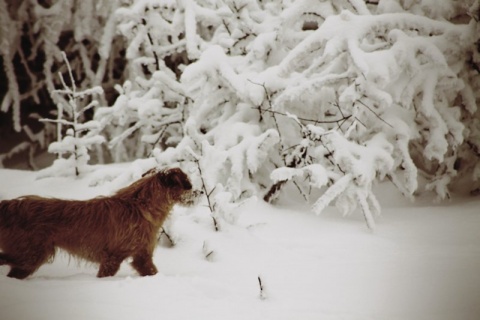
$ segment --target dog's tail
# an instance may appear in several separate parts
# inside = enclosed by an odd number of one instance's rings
[[[6,201],[2,200],[0,200],[0,227],[3,223],[3,221],[2,217],[6,216],[5,215],[6,209]]]
[[[8,209],[8,200],[0,200],[0,227],[3,223],[3,221],[2,217],[5,217]]]

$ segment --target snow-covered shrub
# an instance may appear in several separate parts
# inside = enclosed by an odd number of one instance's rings
[[[185,68],[181,81],[187,95],[191,98],[189,119],[184,138],[175,151],[156,152],[157,161],[162,165],[186,159],[183,149],[189,148],[204,161],[202,173],[211,179],[216,192],[228,192],[233,203],[264,190],[267,200],[273,200],[286,182],[292,181],[307,200],[313,188],[323,190],[323,195],[314,201],[314,211],[318,213],[333,200],[344,213],[350,213],[358,206],[363,210],[368,226],[374,227],[373,215],[381,210],[371,190],[375,182],[387,178],[407,197],[412,197],[418,188],[419,171],[427,177],[427,189],[435,191],[441,199],[449,196],[448,186],[461,174],[474,172],[473,179],[478,178],[478,110],[478,50],[476,46],[478,24],[474,18],[457,24],[448,21],[465,13],[472,3],[443,5],[438,11],[433,11],[432,3],[425,1],[419,6],[410,6],[405,2],[385,1],[376,9],[359,1],[342,2],[326,1],[316,8],[311,1],[258,3],[254,1],[225,1],[226,6],[219,10],[223,23],[216,28],[211,39],[199,59]]]
[[[427,174],[428,181],[427,188],[433,190],[442,198],[449,197],[448,186],[459,170],[466,170],[458,165],[458,153],[464,145],[470,134],[464,128],[478,121],[476,110],[476,96],[466,96],[473,81],[464,75],[466,71],[478,80],[478,72],[472,69],[468,62],[474,41],[476,24],[473,20],[469,25],[457,25],[444,21],[438,21],[404,12],[386,13],[372,16],[355,14],[345,11],[338,15],[329,17],[318,30],[293,49],[279,65],[277,74],[292,80],[283,92],[278,95],[273,104],[281,112],[293,112],[307,118],[333,122],[324,125],[354,143],[366,146],[379,132],[383,133],[384,146],[388,143],[393,162],[381,176],[387,176],[405,195],[410,196],[417,188],[418,169]],[[351,170],[344,170],[338,159],[322,161],[337,171],[353,174]],[[348,195],[347,189],[338,188],[338,201],[343,201],[341,195]],[[328,154],[337,152],[331,147],[322,146]],[[318,116],[314,117],[308,110],[314,110]],[[352,156],[350,161],[354,163],[358,156]],[[477,161],[471,158],[467,163],[471,164]],[[370,185],[361,192],[372,190]],[[373,181],[379,178],[371,175]],[[358,204],[365,203],[359,198]]]
[[[68,70],[70,86],[67,85],[61,73],[58,73],[64,88],[55,90],[52,93],[58,95],[57,116],[56,120],[44,119],[42,121],[52,122],[57,124],[57,133],[58,141],[54,142],[49,145],[48,151],[52,153],[56,153],[58,157],[51,166],[42,170],[38,174],[39,177],[57,176],[77,176],[89,171],[88,162],[90,158],[89,154],[89,150],[92,146],[100,144],[105,141],[104,137],[99,134],[100,128],[100,124],[93,120],[82,123],[81,120],[84,113],[98,104],[98,100],[92,99],[86,106],[83,102],[88,96],[99,95],[103,93],[103,89],[99,86],[78,92],[73,76],[70,65],[65,53],[62,52]],[[66,127],[65,134],[62,139],[63,128]]]

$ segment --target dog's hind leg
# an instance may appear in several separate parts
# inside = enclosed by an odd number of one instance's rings
[[[24,279],[35,272],[38,268],[49,260],[55,254],[55,250],[53,245],[48,246],[44,244],[41,246],[37,246],[33,245],[27,250],[21,252],[21,254],[8,254],[3,256],[6,258],[7,264],[11,265],[11,269],[7,276],[13,278]]]
[[[34,272],[36,270],[28,270],[20,268],[16,266],[14,260],[8,255],[4,253],[0,253],[0,265],[12,265],[12,267],[7,276],[11,278],[22,279],[24,279]]]
[[[153,263],[151,254],[144,253],[140,253],[133,256],[133,261],[131,264],[137,271],[141,276],[149,276],[154,275],[158,272],[156,267]]]
[[[13,259],[10,255],[5,254],[1,253],[3,254],[0,254],[0,265],[4,264],[11,265],[11,269],[7,275],[8,277],[13,278],[20,279],[24,279],[37,270],[29,268],[31,267],[19,266],[17,260]]]
[[[8,274],[7,275],[8,277],[13,278],[20,279],[24,279],[28,277],[28,276],[32,274],[36,271],[35,269],[33,270],[22,269],[17,267],[12,267],[12,268]]]

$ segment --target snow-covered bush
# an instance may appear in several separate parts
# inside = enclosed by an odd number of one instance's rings
[[[157,161],[162,165],[186,159],[182,148],[189,147],[205,161],[203,174],[211,179],[219,193],[228,192],[231,201],[235,202],[264,190],[266,200],[273,200],[285,183],[291,180],[307,200],[312,188],[322,189],[324,194],[314,202],[314,211],[318,213],[333,200],[344,213],[351,213],[357,206],[362,209],[369,227],[374,227],[373,215],[381,210],[371,188],[375,182],[387,178],[407,197],[411,197],[418,188],[419,171],[427,178],[426,189],[435,191],[441,199],[449,196],[449,187],[459,175],[468,174],[474,180],[478,179],[478,47],[478,20],[466,18],[468,23],[452,23],[449,19],[462,18],[479,8],[468,2],[442,5],[434,12],[432,3],[381,2],[376,12],[359,0],[345,3],[324,1],[318,11],[310,10],[312,1],[276,2],[262,5],[254,1],[228,1],[221,12],[224,23],[216,28],[210,43],[198,60],[185,68],[181,82],[191,100],[189,120],[184,139],[175,152],[156,153]],[[317,30],[308,30],[312,24],[318,24]],[[264,176],[270,176],[273,180],[269,183]],[[475,182],[468,185],[474,190]]]
[[[370,228],[374,228],[374,216],[381,211],[372,189],[376,182],[387,178],[407,197],[412,198],[420,186],[419,177],[426,178],[426,189],[433,191],[442,199],[449,197],[452,186],[462,180],[464,188],[473,191],[479,187],[480,169],[480,112],[477,107],[480,96],[480,11],[478,1],[387,0],[373,1],[349,0],[276,0],[268,1],[246,0],[127,0],[111,4],[103,37],[98,46],[99,57],[106,63],[108,55],[119,51],[112,48],[112,36],[124,45],[124,73],[127,80],[116,85],[117,97],[110,105],[103,98],[101,107],[96,108],[94,117],[106,138],[114,161],[124,161],[149,157],[148,163],[159,167],[181,165],[192,174],[194,181],[204,189],[214,220],[235,221],[234,207],[259,193],[268,202],[280,197],[285,185],[292,184],[318,214],[332,202],[346,215],[360,207]],[[90,30],[74,19],[75,33],[79,39]]]

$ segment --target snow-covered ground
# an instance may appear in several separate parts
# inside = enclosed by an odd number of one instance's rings
[[[366,227],[361,214],[343,217],[332,207],[319,216],[312,214],[307,207],[294,206],[291,202],[277,208],[260,202],[251,202],[238,209],[239,220],[235,225],[223,224],[220,232],[214,232],[208,210],[204,208],[175,208],[172,229],[177,244],[171,248],[162,241],[156,252],[154,260],[160,272],[156,276],[142,278],[125,262],[115,278],[97,279],[95,266],[80,262],[61,252],[52,264],[46,265],[25,281],[6,278],[7,266],[0,267],[0,320],[40,319],[115,319],[209,319],[311,319],[334,320],[340,319],[457,320],[480,320],[480,198],[463,198],[435,205],[427,195],[412,204],[402,199],[392,186],[384,183],[377,189],[383,208],[382,216],[377,218],[377,230],[372,233]],[[26,171],[0,170],[0,199],[6,199],[26,194],[37,194],[67,198],[87,198],[114,191],[109,183],[90,188],[88,178],[78,180],[62,178],[35,179],[34,174]],[[260,293],[259,276],[264,287],[263,300]]]

